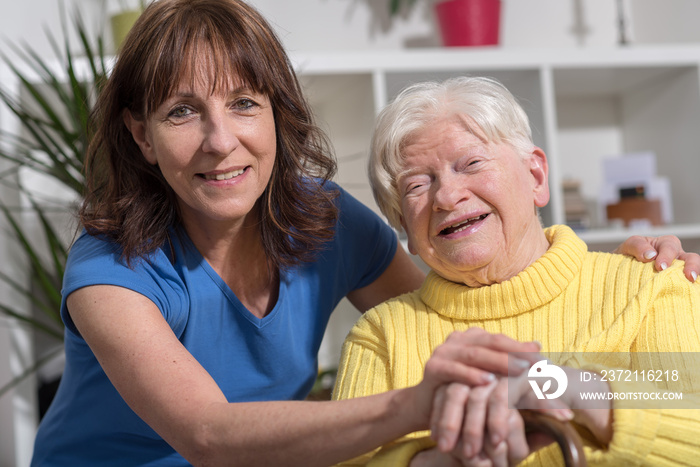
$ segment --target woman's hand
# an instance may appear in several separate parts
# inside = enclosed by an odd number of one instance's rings
[[[676,259],[685,261],[684,273],[688,279],[694,282],[700,273],[700,255],[693,253],[688,253],[683,250],[680,240],[674,236],[647,237],[634,235],[626,240],[613,252],[631,256],[642,262],[655,261],[655,268],[662,271]]]
[[[461,424],[464,408],[462,395],[438,390],[441,386],[455,382],[471,387],[484,385],[496,380],[496,375],[520,374],[536,360],[539,345],[533,342],[523,343],[502,335],[491,334],[479,328],[471,328],[463,332],[453,332],[443,344],[437,347],[425,366],[423,381],[411,389],[413,406],[424,418],[438,438],[447,437],[447,443],[452,445],[461,431]],[[432,409],[437,405],[437,411]],[[461,421],[455,424],[455,420]]]
[[[459,459],[463,466],[500,466],[515,465],[524,459],[530,452],[525,433],[523,421],[518,411],[509,407],[507,392],[502,389],[506,387],[507,377],[501,377],[486,385],[471,388],[455,384],[450,385],[445,391],[459,392],[463,398],[463,418],[459,440],[450,452],[451,456]],[[442,451],[448,446],[439,444],[438,449]]]
[[[523,459],[529,452],[522,424],[522,420],[516,410],[512,410],[521,393],[531,394],[532,390],[527,383],[525,370],[542,358],[538,353],[540,345],[533,343],[520,343],[502,335],[493,335],[479,328],[471,328],[465,332],[451,334],[443,345],[436,349],[426,368],[426,374],[443,366],[454,367],[455,356],[467,352],[471,356],[459,360],[470,364],[465,369],[475,373],[485,369],[491,373],[476,373],[482,378],[464,382],[453,376],[435,391],[430,424],[431,434],[438,444],[439,451],[460,457],[464,461],[473,462],[483,449],[490,457],[498,457],[499,462],[516,462]],[[555,416],[568,420],[573,416],[564,405],[558,402],[544,401],[538,403],[544,411],[552,410],[556,412]],[[517,394],[511,393],[509,398],[507,375],[522,377],[521,387]],[[488,432],[493,436],[484,441],[484,436]]]
[[[522,404],[563,421],[570,421],[574,415],[562,401],[537,399],[527,381],[527,375],[524,371],[518,376],[507,377],[501,376],[489,384],[473,387],[455,383],[443,386],[437,392],[434,413],[444,412],[449,413],[450,431],[441,426],[437,449],[461,459],[462,464],[470,466],[491,465],[512,465],[520,463],[530,452],[551,443],[550,438],[532,445],[527,438],[522,417],[516,407]],[[441,406],[440,395],[453,406],[448,410]]]

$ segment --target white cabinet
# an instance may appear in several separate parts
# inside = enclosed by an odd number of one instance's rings
[[[593,249],[608,249],[634,233],[656,235],[671,233],[681,237],[687,250],[700,251],[700,206],[694,194],[700,173],[700,47],[649,47],[638,48],[558,50],[454,49],[431,49],[408,51],[353,52],[329,54],[293,54],[292,58],[319,122],[328,131],[339,161],[339,182],[361,200],[376,209],[367,181],[366,162],[374,117],[378,111],[409,83],[458,75],[486,75],[502,81],[520,101],[531,119],[534,142],[544,149],[549,157],[551,200],[542,213],[545,224],[565,223],[562,180],[573,176],[581,181],[584,196],[592,200],[597,197],[601,176],[601,157],[651,150],[657,155],[658,175],[670,178],[674,223],[667,226],[637,230],[606,228],[601,222],[580,234]]]

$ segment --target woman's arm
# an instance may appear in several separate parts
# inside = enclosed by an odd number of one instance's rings
[[[426,368],[422,382],[413,387],[345,401],[319,402],[296,401],[229,403],[213,379],[180,343],[154,304],[143,296],[127,289],[113,286],[89,286],[73,292],[67,299],[71,318],[116,388],[130,407],[177,451],[194,465],[330,465],[363,453],[410,432],[428,428],[433,395],[438,386],[450,381],[462,381],[469,385],[486,381],[488,373],[469,366],[507,370],[507,359],[500,354],[474,354],[458,344],[438,353]]]
[[[355,401],[328,403],[287,402],[229,403],[213,379],[180,343],[164,319],[159,309],[147,298],[126,289],[110,286],[91,286],[79,290],[68,296],[68,306],[75,325],[90,346],[109,378],[130,407],[150,426],[190,462],[196,465],[328,465],[372,448],[375,443],[387,441],[421,425],[417,412],[408,412],[398,409],[413,402],[409,393],[396,392]]]

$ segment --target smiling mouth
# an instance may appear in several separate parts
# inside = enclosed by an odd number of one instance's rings
[[[205,174],[200,174],[198,175],[206,180],[214,180],[219,181],[228,180],[239,176],[244,173],[246,169],[241,169],[233,171],[224,173],[213,174],[209,175]]]
[[[471,218],[468,219],[460,223],[446,228],[441,231],[439,235],[448,235],[460,232],[466,229],[472,225],[486,218],[490,214],[483,214],[483,215]]]

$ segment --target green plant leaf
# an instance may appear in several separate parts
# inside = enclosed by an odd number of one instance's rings
[[[404,6],[407,10],[412,8],[416,1],[417,0],[389,0],[389,12],[391,17],[395,16],[400,13]]]
[[[57,287],[53,283],[54,279],[51,274],[44,266],[37,251],[28,238],[20,225],[5,205],[0,204],[0,209],[5,215],[13,230],[16,237],[30,261],[31,266],[37,280],[42,290],[48,294],[47,298],[55,303],[60,303],[61,299],[60,292],[57,291]]]
[[[24,127],[33,138],[35,150],[41,151],[49,157],[51,163],[36,164],[37,160],[30,155],[29,159],[44,172],[54,176],[78,192],[82,185],[81,180],[77,180],[67,168],[71,167],[76,170],[83,168],[81,164],[74,163],[71,154],[65,151],[64,147],[71,144],[75,138],[72,133],[61,128],[62,124],[57,125],[53,122],[47,122],[27,113],[18,102],[4,90],[0,90],[0,98],[7,106],[21,121]],[[74,147],[73,154],[79,149]]]
[[[6,163],[0,173],[0,183],[3,189],[24,193],[30,204],[26,212],[34,215],[35,222],[29,227],[6,200],[0,199],[0,211],[6,220],[7,229],[26,258],[30,268],[31,282],[25,283],[8,273],[0,272],[0,281],[31,305],[31,312],[18,309],[0,298],[0,316],[10,317],[10,322],[29,327],[59,340],[63,338],[63,324],[60,318],[61,288],[68,248],[50,220],[54,200],[39,199],[20,185],[18,176],[21,168],[26,167],[60,182],[75,192],[79,200],[83,190],[83,170],[85,153],[90,140],[89,121],[91,110],[105,83],[108,70],[101,31],[94,39],[88,32],[77,9],[69,16],[62,7],[60,36],[45,28],[45,34],[54,56],[48,59],[38,53],[25,42],[9,43],[0,52],[0,59],[8,68],[18,89],[8,87],[5,83],[0,83],[0,105],[5,105],[20,123],[19,131],[0,131],[0,158]],[[0,396],[40,368],[51,356],[37,360],[30,368],[0,389]],[[78,37],[77,47],[72,48],[69,39]],[[62,210],[70,207],[57,202],[56,207]]]
[[[390,13],[392,16],[396,15],[399,11],[401,4],[401,0],[390,0]]]
[[[47,245],[53,264],[55,275],[55,284],[62,284],[64,267],[67,257],[68,251],[67,249],[51,224],[48,220],[44,211],[36,202],[33,198],[29,198],[34,211],[38,216],[42,226],[46,239]],[[60,297],[60,291],[58,291],[58,297]],[[58,303],[60,306],[60,299]]]
[[[5,305],[0,304],[0,312],[10,317],[27,324],[33,328],[42,332],[61,341],[63,340],[63,333],[60,331],[51,327],[40,321],[22,314],[12,309]]]
[[[15,377],[8,383],[0,387],[0,397],[18,385],[27,378],[34,374],[38,370],[61,352],[63,348],[57,348],[38,359],[29,367],[24,370],[23,373]]]

